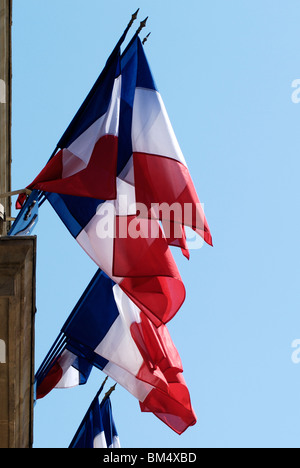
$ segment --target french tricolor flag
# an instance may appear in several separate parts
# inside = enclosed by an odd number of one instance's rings
[[[184,256],[189,257],[185,233],[186,225],[202,236],[207,243],[212,245],[211,234],[185,160],[173,130],[160,94],[154,81],[139,37],[135,36],[122,55],[117,47],[92,90],[59,143],[59,150],[28,188],[44,191],[49,201],[76,240],[97,265],[105,272],[156,325],[168,322],[178,311],[185,299],[185,289],[169,246],[181,247]]]
[[[81,118],[79,129],[74,126],[72,136],[68,137],[63,137],[66,147],[58,151],[28,188],[64,194],[95,198],[110,199],[116,199],[116,173],[118,150],[119,116],[120,112],[121,86],[121,80],[118,55],[116,55],[105,75],[95,87],[92,102],[85,106],[85,110],[80,112]]]
[[[57,145],[56,150],[48,163],[28,188],[57,193],[102,199],[116,199],[116,176],[118,152],[118,142],[121,92],[121,54],[120,49],[128,31],[128,27],[109,57],[102,72]]]
[[[113,449],[120,448],[120,442],[117,430],[113,418],[111,402],[109,397],[104,398],[100,405],[98,395],[97,395],[90,406],[71,443],[69,448],[86,449],[96,448],[97,449],[106,448]]]
[[[181,359],[165,325],[155,326],[150,320],[109,277],[99,270],[88,287],[64,326],[60,336],[42,365],[36,375],[37,399],[43,398],[54,388],[68,388],[85,383],[91,370],[91,366],[95,366],[121,385],[140,401],[141,411],[153,413],[179,435],[196,422],[196,417],[192,408],[189,392],[182,374],[183,370]]]

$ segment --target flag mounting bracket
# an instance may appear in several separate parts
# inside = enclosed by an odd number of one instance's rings
[[[11,191],[13,192],[8,192],[1,194],[0,195],[0,199],[7,198],[8,198],[15,195],[25,194],[29,196],[30,194],[31,196],[32,191],[28,189],[20,189],[22,190]]]

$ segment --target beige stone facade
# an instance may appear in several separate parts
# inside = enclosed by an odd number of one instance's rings
[[[12,74],[11,61],[11,33],[12,11],[12,0],[0,0],[0,193],[11,192],[11,78]],[[0,203],[3,205],[6,216],[10,218],[10,213],[11,209],[10,204],[10,198],[0,199]],[[0,235],[5,234],[9,226],[0,222]],[[0,210],[0,219],[1,217],[1,208]]]
[[[36,237],[17,237],[13,238],[3,237],[0,240],[0,448],[28,448],[32,446],[33,438],[33,391],[34,369],[34,328],[35,306],[35,279]]]

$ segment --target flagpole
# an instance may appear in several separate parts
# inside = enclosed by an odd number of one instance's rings
[[[110,376],[106,376],[106,377],[101,386],[94,399],[94,400],[98,398],[102,392],[107,381],[109,377]]]
[[[151,31],[143,40],[142,42],[143,46],[147,41],[148,39],[151,34]]]
[[[136,36],[139,35],[143,28],[144,29],[146,26],[146,24],[149,17],[147,17],[142,21],[141,21],[140,25],[137,31],[136,32],[135,36],[136,34]]]
[[[138,8],[136,12],[132,14],[132,17],[126,29],[128,30],[130,29],[134,22],[137,18],[140,8]]]
[[[149,17],[147,17],[142,21],[141,21],[140,25],[136,32],[126,47],[122,54],[122,57],[124,57],[129,49],[133,43],[134,41],[143,29],[146,27],[147,21]]]
[[[56,153],[57,149],[61,149],[64,148],[65,140],[67,136],[70,132],[75,123],[81,115],[94,92],[95,87],[97,87],[101,77],[105,76],[106,72],[110,65],[112,60],[113,59],[123,43],[124,42],[129,30],[137,17],[139,9],[132,16],[130,21],[124,31],[121,37],[113,51],[110,55],[103,70],[102,71],[95,84],[92,88],[90,92],[81,106],[75,116],[66,130],[57,144],[56,149],[53,153],[51,157]],[[143,21],[140,26],[141,27]]]
[[[105,401],[105,400],[109,398],[111,394],[115,391],[117,384],[116,382],[115,385],[114,385],[108,390],[104,396],[104,397],[101,403],[102,405]]]
[[[119,39],[118,45],[123,42],[124,42],[125,39],[127,34],[135,21],[136,20],[140,9],[136,9],[138,10],[134,13],[133,13],[130,21],[124,31],[122,35],[120,41]],[[56,147],[49,159],[50,160],[54,157],[58,150],[61,149],[60,143],[62,139],[66,132],[64,134],[56,146]],[[140,26],[136,34],[140,34],[139,33],[146,25],[146,24],[148,17],[145,20],[140,23]],[[114,52],[113,50],[113,52],[112,55]]]

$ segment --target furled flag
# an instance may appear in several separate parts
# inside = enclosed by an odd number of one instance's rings
[[[139,37],[135,36],[120,59],[120,51],[116,49],[89,96],[58,144],[59,150],[29,187],[44,191],[49,201],[76,240],[101,269],[112,279],[155,324],[166,323],[177,313],[185,298],[185,288],[170,250],[169,245],[181,247],[185,256],[189,256],[184,227],[189,226],[202,236],[207,243],[212,244],[211,234],[187,167],[160,95],[155,84]]]
[[[43,398],[54,388],[69,388],[86,382],[93,365],[115,380],[139,400],[142,411],[153,413],[176,432],[180,434],[196,422],[196,417],[192,408],[188,389],[184,380],[181,360],[165,325],[155,326],[149,319],[128,297],[119,286],[99,270],[96,274],[62,329],[61,333],[36,375],[37,399]]]
[[[104,448],[120,448],[120,443],[119,438],[113,418],[112,411],[111,401],[109,397],[104,398],[100,405],[99,402],[99,397],[97,394],[91,405],[77,431],[69,447],[70,448],[99,448],[97,449]]]

